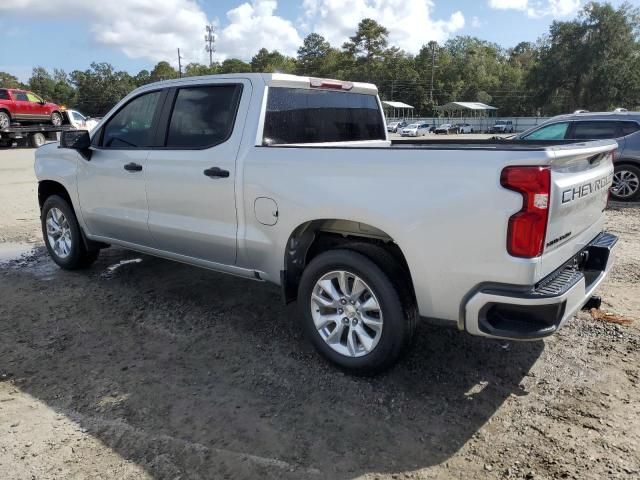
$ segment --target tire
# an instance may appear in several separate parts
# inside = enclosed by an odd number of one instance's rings
[[[46,199],[42,208],[41,217],[41,223],[44,241],[50,256],[59,267],[66,270],[74,270],[90,266],[98,258],[99,250],[87,250],[80,227],[73,209],[66,200],[57,195],[52,195]]]
[[[62,116],[59,112],[53,112],[51,115],[51,124],[57,127],[61,126],[63,121]]]
[[[35,148],[39,148],[40,147],[46,143],[46,138],[44,134],[40,132],[39,132],[32,134],[30,138],[30,142],[31,146]]]
[[[614,173],[613,184],[610,190],[611,198],[617,201],[634,201],[640,199],[640,169],[638,166],[630,164],[617,164],[614,169]]]
[[[392,366],[407,349],[412,340],[417,319],[417,311],[404,286],[404,281],[394,278],[392,266],[383,267],[389,262],[396,263],[387,252],[374,246],[374,255],[377,250],[382,252],[379,262],[374,262],[368,255],[349,249],[330,250],[315,257],[304,270],[298,289],[298,305],[301,310],[301,319],[303,330],[318,352],[328,360],[346,371],[356,374],[371,374],[380,372]],[[342,291],[339,272],[346,272],[347,284],[352,293],[357,278],[365,288],[353,303],[349,301],[349,295]],[[322,288],[321,284],[334,286],[332,295]],[[375,308],[367,310],[367,305],[377,306],[378,314]],[[327,318],[336,318],[333,322],[324,323]],[[330,307],[322,307],[326,302],[331,303]],[[339,337],[334,334],[339,327]],[[321,329],[315,326],[325,324]]]
[[[6,111],[2,110],[1,112],[0,110],[0,130],[6,129],[6,128],[10,127],[11,122],[11,118],[9,113]]]

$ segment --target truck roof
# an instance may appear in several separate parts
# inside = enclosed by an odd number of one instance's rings
[[[373,84],[360,82],[352,82],[340,80],[320,78],[279,73],[236,73],[232,74],[222,74],[187,77],[156,82],[142,86],[138,90],[146,89],[150,87],[186,85],[204,80],[217,79],[245,79],[273,87],[306,88],[328,88],[340,90],[349,93],[357,93],[373,95],[377,95],[378,91],[377,87]]]

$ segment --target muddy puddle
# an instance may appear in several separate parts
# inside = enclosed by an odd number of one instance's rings
[[[8,263],[15,260],[19,260],[25,255],[31,253],[35,246],[36,245],[28,243],[4,242],[0,244],[0,264]]]

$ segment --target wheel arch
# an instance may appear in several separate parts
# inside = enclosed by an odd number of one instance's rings
[[[38,185],[38,199],[40,208],[41,210],[47,198],[53,195],[58,195],[65,199],[69,204],[75,210],[73,202],[70,195],[65,186],[58,182],[53,180],[41,180]]]
[[[395,272],[385,272],[389,274],[401,274],[414,299],[415,294],[410,271],[406,258],[397,242],[383,230],[369,224],[357,221],[332,218],[334,219],[319,219],[307,221],[297,226],[291,233],[286,243],[284,255],[284,268],[281,272],[281,285],[284,302],[289,303],[296,299],[298,285],[304,269],[309,262],[319,254],[325,251],[337,248],[350,248],[366,256],[376,263],[375,249],[380,248],[392,255],[400,268]]]

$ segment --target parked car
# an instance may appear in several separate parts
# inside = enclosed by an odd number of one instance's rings
[[[484,141],[478,144],[441,146],[439,141],[410,144],[389,142],[376,89],[373,85],[277,74],[258,73],[179,79],[147,85],[132,92],[114,107],[93,131],[63,131],[60,144],[46,144],[34,153],[44,242],[52,260],[64,269],[78,269],[94,262],[102,248],[115,245],[205,268],[280,285],[285,302],[298,301],[300,327],[321,354],[344,369],[357,372],[378,371],[392,365],[409,346],[419,318],[431,318],[477,336],[496,339],[531,340],[548,336],[564,325],[586,303],[612,267],[616,237],[602,231],[616,141],[582,142],[571,146],[525,141]]]
[[[442,134],[457,133],[457,127],[451,124],[447,123],[445,123],[435,128],[434,132],[436,133],[434,134]]]
[[[429,125],[425,123],[415,123],[409,125],[402,129],[401,136],[411,136],[413,137],[424,136],[429,133]]]
[[[67,109],[66,111],[70,122],[73,127],[77,129],[81,129],[92,130],[99,123],[98,119],[91,118],[84,115],[78,111],[71,109]]]
[[[46,101],[37,95],[29,91],[17,89],[8,89],[2,88],[0,91],[0,130],[10,127],[12,122],[29,123],[49,122],[57,127],[63,124],[63,120],[62,111],[60,106]]]
[[[490,129],[489,133],[514,133],[514,127],[512,121],[499,120],[495,122],[495,123]]]
[[[611,198],[620,201],[629,201],[640,200],[640,112],[615,112],[581,113],[557,116],[516,136],[515,139],[532,141],[547,140],[569,140],[616,139],[618,146],[614,159],[615,172],[611,189]]]
[[[400,131],[408,125],[409,124],[405,121],[395,121],[397,122],[392,122],[388,124],[387,125],[387,131],[389,132],[396,133]]]
[[[457,133],[462,134],[470,134],[474,132],[473,128],[470,124],[466,123],[462,124],[457,124],[455,125],[457,129]]]

